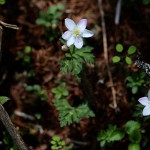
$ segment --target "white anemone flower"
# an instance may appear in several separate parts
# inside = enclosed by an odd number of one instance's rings
[[[141,104],[145,106],[143,110],[143,116],[147,116],[150,115],[150,88],[148,92],[148,97],[143,97],[138,100]]]
[[[70,47],[73,43],[77,49],[81,49],[83,45],[83,38],[88,38],[93,36],[95,34],[91,31],[86,29],[87,21],[87,19],[81,19],[76,25],[74,21],[68,18],[66,18],[65,21],[65,26],[67,27],[68,31],[65,32],[62,36],[63,39],[67,40],[67,46]]]

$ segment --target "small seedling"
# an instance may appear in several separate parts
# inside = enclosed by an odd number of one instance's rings
[[[127,87],[131,88],[132,94],[136,94],[140,88],[140,86],[141,88],[143,84],[146,84],[145,80],[146,82],[146,73],[144,72],[139,72],[141,73],[136,74],[138,73],[133,73],[132,76],[129,76],[125,79],[127,79]]]
[[[41,89],[40,85],[36,84],[34,85],[29,85],[24,89],[28,92],[31,92],[37,95],[40,99],[40,100],[45,101],[47,99],[46,92]]]
[[[29,46],[27,46],[25,47],[23,52],[18,52],[18,58],[23,61],[24,66],[25,65],[30,63],[31,59],[30,52],[31,54],[32,48]]]
[[[114,64],[115,63],[119,63],[122,59],[123,61],[123,58],[128,65],[132,64],[132,55],[136,52],[137,48],[134,46],[132,45],[128,48],[126,56],[117,56],[119,55],[113,56],[112,60]],[[124,48],[122,44],[117,44],[116,47],[116,51],[121,54],[123,53],[123,50]]]
[[[40,17],[36,20],[36,24],[44,26],[46,29],[46,38],[47,36],[50,41],[53,41],[60,36],[60,33],[58,29],[59,21],[60,17],[61,18],[64,8],[65,7],[61,4],[57,4],[59,5],[51,5],[48,10],[47,12],[43,11],[40,11],[39,16]]]

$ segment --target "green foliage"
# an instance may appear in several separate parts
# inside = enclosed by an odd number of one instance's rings
[[[66,85],[67,84],[63,83],[61,85],[56,88],[53,88],[52,91],[55,95],[55,99],[54,97],[53,102],[56,108],[59,112],[59,116],[60,124],[61,127],[72,124],[73,122],[77,123],[81,120],[80,119],[86,118],[93,117],[95,116],[92,110],[90,110],[89,106],[86,104],[82,104],[77,107],[72,107],[68,102],[66,98],[66,97],[69,93],[66,89]]]
[[[26,86],[25,90],[28,92],[32,93],[36,95],[40,98],[40,100],[44,101],[47,100],[46,92],[41,89],[40,85],[36,84],[34,85],[30,85]]]
[[[4,104],[5,103],[9,100],[10,100],[8,97],[4,96],[0,96],[0,104]]]
[[[45,34],[47,39],[51,41],[53,41],[57,38],[60,37],[60,32],[58,28],[59,23],[59,19],[61,18],[64,8],[64,5],[60,4],[56,4],[58,5],[51,5],[48,10],[49,11],[40,11],[39,16],[38,20],[37,18],[36,20],[36,24],[41,25],[45,27],[46,27],[46,29]]]
[[[103,147],[107,145],[109,145],[116,141],[119,141],[124,138],[124,132],[116,127],[116,125],[109,125],[108,128],[109,129],[103,130],[98,134],[98,141],[100,141],[100,146]]]
[[[60,83],[62,84],[57,87],[52,89],[52,91],[55,95],[56,99],[59,99],[63,97],[64,96],[66,96],[70,93],[65,89],[66,87],[66,83]]]
[[[131,142],[128,147],[128,150],[135,150],[133,149],[137,147],[139,150],[140,150],[140,146],[139,144],[141,140],[142,135],[141,134],[140,128],[141,126],[139,122],[131,120],[132,121],[128,121],[125,125],[124,130],[122,128],[122,130],[116,127],[116,125],[109,125],[107,129],[105,130],[100,131],[100,133],[98,135],[98,141],[100,141],[100,146],[103,147],[107,145],[111,145],[113,142],[122,140],[124,137],[126,132],[128,136],[128,137]]]
[[[127,87],[131,88],[132,94],[136,94],[142,85],[143,87],[143,84],[147,84],[148,82],[148,80],[146,80],[146,73],[142,72],[138,73],[133,73],[132,76],[129,76],[125,79],[127,79]]]
[[[118,52],[122,52],[123,50],[123,45],[121,44],[117,44],[116,47],[116,51]]]
[[[65,144],[66,143],[59,138],[61,137],[55,136],[52,137],[51,145],[51,149],[54,150],[59,150],[63,149],[63,148]]]
[[[18,58],[23,61],[23,64],[26,65],[30,63],[31,62],[31,58],[30,54],[32,50],[33,49],[29,46],[27,46],[23,49],[25,50],[22,52],[19,51],[18,54]]]
[[[145,4],[149,4],[150,2],[150,0],[143,0],[144,5]]]
[[[128,150],[140,150],[140,145],[137,143],[130,143],[128,147]]]
[[[133,130],[137,130],[140,129],[140,125],[141,126],[139,122],[131,120],[132,121],[128,121],[125,125],[125,130],[127,134],[130,134]]]
[[[56,28],[57,27],[59,22],[58,20],[62,15],[62,11],[64,10],[64,6],[61,4],[57,4],[59,5],[51,5],[47,12],[41,11],[39,15],[40,15],[40,16],[36,21],[37,24],[42,25],[46,27],[52,27],[52,29]]]
[[[114,56],[112,59],[113,63],[116,63],[120,61],[121,60],[119,56]]]
[[[51,142],[50,141],[51,145],[51,150],[71,150],[72,149],[72,145],[66,146],[65,141],[61,140],[59,136],[53,136]]]
[[[0,5],[6,4],[4,3],[7,1],[3,0],[0,0]]]
[[[131,120],[132,121],[128,121],[125,125],[125,130],[128,135],[129,135],[129,139],[131,142],[128,147],[128,150],[136,150],[134,149],[138,150],[139,149],[140,150],[140,145],[139,144],[141,140],[142,136],[140,130],[141,125],[140,124],[139,122]]]
[[[128,65],[132,64],[132,54],[134,54],[136,52],[137,48],[135,46],[131,45],[128,49],[124,57],[123,55],[121,56],[117,56],[117,55],[112,57],[112,59],[113,63],[117,63],[124,59],[125,61]],[[117,44],[116,46],[116,50],[118,53],[122,53],[124,48],[122,44]]]
[[[80,119],[93,117],[95,116],[92,110],[90,110],[89,106],[86,104],[82,104],[77,107],[72,107],[68,102],[66,99],[54,99],[53,101],[56,108],[59,112],[59,116],[60,124],[61,127],[72,124],[73,122],[77,123],[81,120]]]
[[[3,132],[3,142],[5,145],[6,150],[7,149],[14,150],[18,150],[17,146],[13,144],[12,140],[7,132]]]
[[[70,49],[70,51],[65,53],[66,58],[62,60],[59,61],[60,67],[61,65],[60,71],[61,69],[61,73],[67,73],[71,72],[74,75],[78,76],[81,72],[83,69],[83,65],[86,63],[94,63],[94,55],[90,52],[92,52],[93,48],[88,46],[84,47],[79,50],[75,48],[72,46],[68,48]]]

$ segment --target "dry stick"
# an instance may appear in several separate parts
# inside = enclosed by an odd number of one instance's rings
[[[116,93],[113,82],[112,75],[110,69],[108,58],[108,51],[107,40],[106,29],[105,24],[104,13],[102,4],[102,0],[98,0],[100,13],[101,17],[102,32],[103,36],[103,41],[104,53],[104,57],[106,64],[108,74],[110,82],[111,82],[111,88],[112,92],[113,100],[114,109],[117,110],[116,94]]]
[[[8,114],[5,110],[4,108],[0,103],[0,119],[4,125],[11,137],[14,143],[15,143],[19,150],[28,150],[28,149],[22,139],[20,135],[18,134],[16,129],[11,121],[11,120]],[[1,51],[2,35],[2,26],[0,26],[0,54],[1,56]],[[0,59],[1,61],[1,57]]]

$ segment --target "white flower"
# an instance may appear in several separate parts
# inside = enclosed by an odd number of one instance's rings
[[[65,26],[67,27],[68,31],[65,32],[62,36],[63,39],[67,40],[67,45],[69,48],[72,44],[76,45],[74,46],[79,49],[82,48],[83,44],[83,38],[86,38],[91,37],[95,34],[91,31],[86,29],[87,21],[87,19],[81,19],[76,25],[74,21],[68,18],[66,18],[65,21]]]
[[[147,116],[150,115],[150,88],[148,92],[148,97],[143,97],[138,100],[141,104],[145,106],[143,110],[143,116]]]

